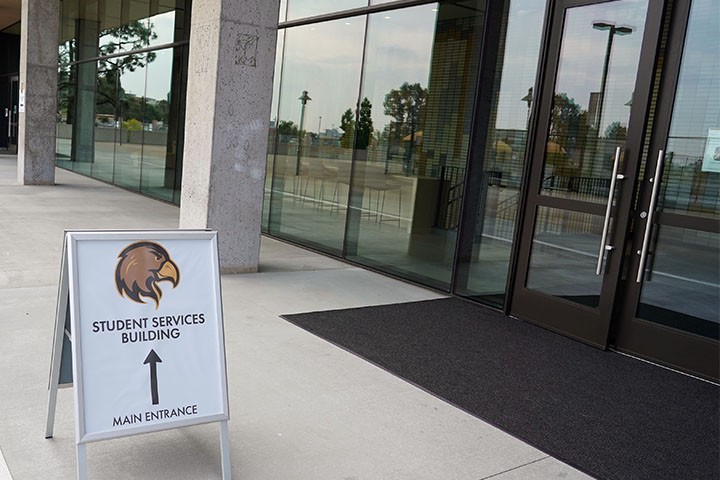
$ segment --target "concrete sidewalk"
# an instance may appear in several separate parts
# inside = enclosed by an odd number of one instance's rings
[[[432,299],[443,295],[369,272],[268,238],[262,238],[260,273],[222,276],[230,409],[231,459],[234,479],[333,480],[411,479],[496,480],[561,478],[578,479],[589,477],[381,369],[282,320],[280,314]],[[3,413],[0,422],[0,480],[5,480],[3,456],[13,480],[70,479],[75,477],[74,408],[71,388],[59,391],[54,439],[44,439],[47,403],[47,390],[63,230],[98,228],[116,229],[177,228],[179,208],[58,169],[56,187],[23,187],[15,185],[16,156],[0,156],[0,358],[0,404]],[[96,479],[220,479],[218,425],[211,424],[89,444],[88,451],[88,477]]]

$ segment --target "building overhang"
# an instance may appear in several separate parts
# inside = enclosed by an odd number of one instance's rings
[[[0,31],[16,23],[20,22],[21,16],[21,0],[0,0]]]

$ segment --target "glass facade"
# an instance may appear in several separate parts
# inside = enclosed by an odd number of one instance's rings
[[[503,23],[490,51],[494,61],[493,101],[481,114],[492,118],[490,133],[475,127],[478,76],[485,32],[486,5],[485,1],[439,2],[395,8],[347,2],[340,7],[313,2],[287,2],[287,21],[335,12],[332,19],[283,28],[281,24],[270,135],[264,230],[270,234],[446,291],[451,291],[471,144],[478,134],[489,137],[487,151],[473,157],[477,169],[483,172],[483,201],[476,205],[478,224],[494,223],[499,203],[506,207],[501,222],[476,236],[475,255],[461,267],[466,272],[456,291],[501,304],[509,268],[511,242],[524,157],[530,100],[524,99],[534,82],[542,30],[543,3],[526,1],[508,2],[494,13]],[[367,14],[357,15],[360,7],[367,7]],[[345,18],[339,8],[351,10]]]
[[[64,0],[62,4],[61,27],[61,42],[59,48],[57,136],[56,158],[58,166],[178,204],[182,163],[182,143],[189,16],[189,3],[184,0],[149,1],[129,0],[110,2],[95,0]]]

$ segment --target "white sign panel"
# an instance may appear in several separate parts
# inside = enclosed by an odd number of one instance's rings
[[[720,172],[720,129],[709,129],[706,144],[702,165],[702,171],[707,172]]]
[[[67,232],[72,327],[73,369],[77,414],[77,440],[81,443],[195,424],[228,420],[228,410],[224,343],[216,232]]]

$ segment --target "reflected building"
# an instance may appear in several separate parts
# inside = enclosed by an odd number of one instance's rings
[[[280,1],[264,180],[261,229],[263,233],[387,274],[487,305],[599,348],[613,348],[717,381],[720,326],[720,160],[720,47],[717,25],[720,7],[714,0],[560,2],[540,0],[385,1],[379,0],[286,0]],[[188,0],[62,0],[60,19],[56,161],[58,166],[180,205],[184,143],[192,118],[186,118],[186,99],[198,94],[188,87],[192,1]],[[13,104],[13,70],[0,70],[0,101]],[[248,131],[226,125],[228,137]],[[241,213],[248,205],[227,205],[222,208]],[[9,134],[0,148],[13,145]]]
[[[156,2],[129,1],[117,2],[66,1],[61,2],[61,19],[58,82],[57,162],[58,166],[158,198],[179,204],[181,179],[185,97],[190,7],[184,0]]]

